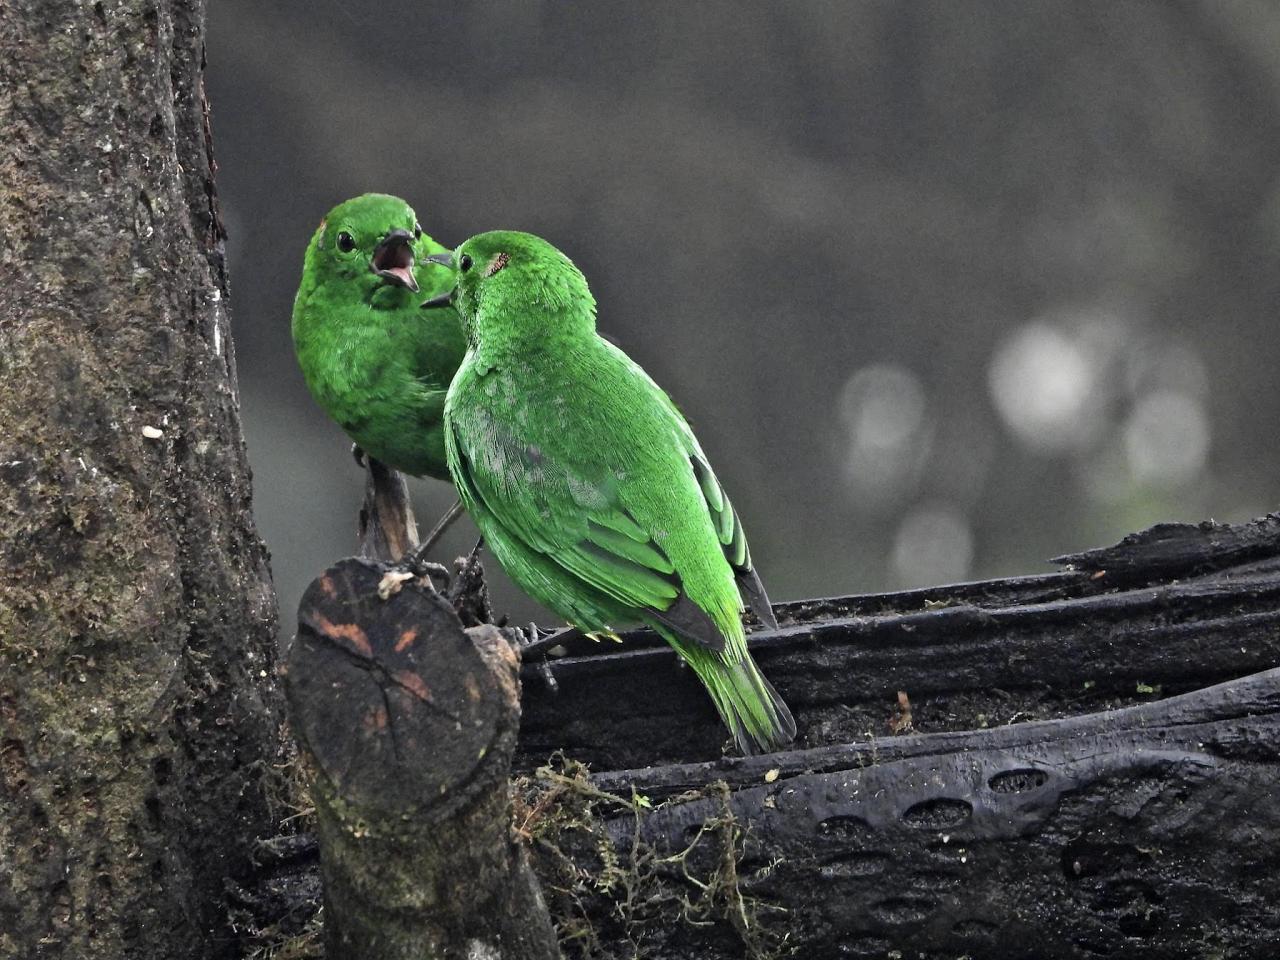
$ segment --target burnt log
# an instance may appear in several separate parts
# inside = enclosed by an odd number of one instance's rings
[[[1077,569],[1057,575],[781,606],[779,631],[756,634],[751,645],[767,674],[791,704],[802,736],[800,749],[756,758],[710,758],[719,731],[699,731],[715,721],[651,684],[665,653],[642,636],[640,650],[577,648],[553,666],[556,693],[528,665],[527,722],[546,724],[549,717],[562,738],[578,735],[581,710],[614,696],[614,714],[594,718],[611,729],[632,724],[624,744],[613,736],[576,745],[568,755],[643,761],[634,769],[600,766],[572,778],[547,767],[537,769],[526,803],[530,835],[554,914],[619,955],[662,958],[767,956],[784,946],[809,957],[1267,958],[1280,940],[1280,813],[1271,800],[1280,786],[1280,669],[1253,671],[1276,664],[1280,525],[1271,517],[1243,527],[1162,525],[1113,547],[1067,558]],[[703,909],[696,923],[657,923],[630,906],[650,899],[687,918],[692,897]],[[573,886],[565,861],[581,871],[629,878],[592,891]],[[534,769],[553,724],[521,743],[526,769]],[[614,862],[601,862],[602,841],[611,844]],[[681,758],[680,731],[694,731]],[[918,731],[888,736],[891,724]],[[592,802],[586,815],[568,797]],[[661,683],[683,686],[672,669]],[[988,729],[972,729],[976,710]]]
[[[1017,721],[1072,716],[1186,691],[1267,669],[1280,662],[1280,518],[1270,516],[1246,525],[1162,525],[1105,550],[1064,558],[1079,569],[1045,575],[955,585],[887,594],[776,604],[778,630],[757,630],[748,637],[753,656],[792,708],[798,727],[797,748],[854,742],[888,733],[897,716],[898,691],[907,693],[916,729],[971,729]],[[719,758],[727,737],[697,681],[664,642],[648,631],[635,631],[619,645],[578,640],[560,657],[524,665],[525,697],[518,768],[528,773],[556,749],[605,771]]]
[[[679,787],[684,798],[654,807],[614,805],[603,828],[624,858],[647,846],[650,860],[677,859],[666,871],[670,883],[715,873],[725,853],[707,825],[730,819],[743,827],[735,871],[739,896],[767,903],[775,910],[774,931],[807,957],[962,956],[1179,958],[1269,956],[1280,938],[1280,810],[1272,801],[1280,779],[1280,669],[1177,697],[1067,720],[1009,725],[995,729],[899,737],[740,761],[729,778],[714,764],[602,774],[589,783],[604,794],[655,798]],[[672,930],[650,940],[646,957],[735,957],[742,952],[725,930],[719,941],[700,931]]]

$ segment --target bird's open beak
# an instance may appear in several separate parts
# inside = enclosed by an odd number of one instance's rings
[[[419,286],[413,273],[414,255],[412,244],[413,237],[408,231],[396,228],[390,231],[376,247],[369,267],[376,275],[406,288],[415,293],[419,291]]]
[[[456,288],[445,293],[429,299],[420,304],[420,309],[429,309],[449,306],[453,303],[453,299],[456,292]]]

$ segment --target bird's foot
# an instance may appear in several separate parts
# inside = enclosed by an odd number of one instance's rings
[[[525,628],[513,628],[519,639],[519,652],[523,662],[529,662],[531,657],[537,657],[537,670],[548,688],[553,694],[558,693],[558,683],[551,669],[551,657],[557,655],[556,650],[562,642],[582,635],[578,628],[568,627],[559,630],[543,632],[531,621]]]
[[[447,597],[450,603],[456,608],[463,597],[475,584],[474,582],[481,573],[479,558],[479,553],[483,545],[482,536],[468,555],[460,558],[456,561],[457,573]]]
[[[553,631],[542,632],[535,624],[531,623],[523,630],[519,630],[521,641],[520,651],[522,658],[527,661],[530,657],[540,655],[554,655],[555,648],[570,640],[585,636],[578,628],[570,626]]]
[[[553,695],[559,692],[558,682],[553,674],[549,658],[545,656],[539,660],[539,673],[544,682],[549,690]]]

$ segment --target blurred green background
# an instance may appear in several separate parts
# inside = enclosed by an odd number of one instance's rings
[[[259,525],[271,549],[286,635],[303,586],[335,558],[351,553],[362,479],[341,432],[311,403],[293,359],[288,320],[305,242],[329,206],[369,189],[405,196],[429,233],[450,246],[483,229],[514,227],[546,235],[582,267],[600,302],[600,323],[683,407],[744,519],[758,566],[775,601],[1046,570],[1046,557],[1106,543],[1155,520],[1245,519],[1277,507],[1280,279],[1280,5],[1272,2],[730,2],[582,3],[494,0],[479,4],[212,0],[209,13],[209,79],[221,195],[228,226],[237,358]],[[413,485],[419,520],[428,525],[453,499],[442,483]],[[525,619],[536,609],[501,581],[497,606]],[[468,522],[449,536],[441,558],[468,550],[476,534]]]

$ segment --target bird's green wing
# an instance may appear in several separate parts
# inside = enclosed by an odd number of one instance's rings
[[[685,594],[679,573],[662,546],[620,500],[618,480],[610,465],[566,453],[563,444],[552,450],[516,437],[510,426],[487,414],[482,407],[450,407],[448,442],[455,483],[468,510],[478,505],[506,534],[553,561],[559,569],[634,611],[638,620],[647,615],[708,650],[723,651],[726,639],[708,614]]]
[[[662,399],[678,424],[684,446],[726,558],[731,566],[736,580],[749,605],[763,624],[776,630],[778,625],[765,589],[752,563],[750,552],[740,519],[720,484],[686,420],[675,405],[665,393],[661,393]]]

